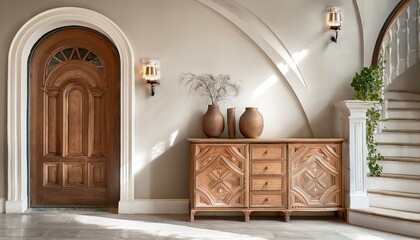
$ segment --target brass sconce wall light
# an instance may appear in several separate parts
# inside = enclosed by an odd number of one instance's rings
[[[337,7],[329,7],[327,8],[328,14],[328,21],[329,29],[335,31],[335,36],[331,36],[331,38],[330,38],[332,42],[337,43],[338,39],[338,30],[341,30],[341,20],[342,22],[341,14],[341,10]]]
[[[142,59],[143,80],[144,80],[145,85],[150,85],[151,93],[152,96],[154,96],[156,92],[155,87],[155,86],[160,85],[160,63],[159,59]]]

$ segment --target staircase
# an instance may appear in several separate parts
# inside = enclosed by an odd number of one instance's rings
[[[383,167],[383,171],[380,177],[368,177],[367,186],[369,197],[369,208],[361,210],[352,210],[351,218],[353,223],[357,218],[357,225],[378,229],[411,236],[420,237],[420,93],[416,93],[405,91],[390,90],[385,93],[385,100],[384,109],[381,122],[381,132],[376,135],[379,152],[386,158],[378,163]]]

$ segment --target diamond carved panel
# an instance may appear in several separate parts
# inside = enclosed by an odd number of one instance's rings
[[[243,144],[237,145],[196,145],[195,152],[195,198],[194,207],[245,207],[247,203],[246,194],[247,185],[245,175],[247,171],[248,154],[247,145]]]
[[[341,178],[341,146],[338,144],[289,144],[290,172],[290,192],[289,201],[290,207],[295,208],[320,207],[338,207],[342,205]]]

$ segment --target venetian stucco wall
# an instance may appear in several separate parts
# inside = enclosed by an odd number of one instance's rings
[[[365,40],[357,6],[367,7],[363,1],[329,0],[267,0],[263,1],[239,0],[233,2],[248,10],[268,26],[294,58],[308,88],[304,94],[295,93],[287,81],[263,50],[235,25],[223,16],[198,1],[192,0],[126,0],[122,1],[106,0],[41,0],[35,1],[13,0],[0,0],[0,75],[0,142],[0,194],[0,198],[6,198],[7,147],[6,136],[7,54],[13,37],[22,25],[33,16],[48,9],[64,6],[75,6],[91,9],[105,15],[117,24],[126,35],[132,46],[136,62],[140,63],[142,58],[151,57],[161,59],[162,84],[157,88],[157,95],[152,97],[140,81],[136,83],[135,98],[137,108],[135,114],[135,138],[136,154],[133,160],[135,176],[135,199],[188,199],[189,146],[186,137],[203,137],[200,118],[206,109],[207,103],[196,97],[188,95],[177,80],[182,72],[205,73],[229,73],[233,78],[241,81],[242,91],[238,97],[222,103],[221,108],[224,115],[227,107],[236,107],[238,119],[246,106],[257,106],[265,118],[265,127],[262,138],[288,137],[332,137],[333,102],[351,98],[353,94],[349,84],[353,75],[364,63],[364,51],[371,48],[372,36],[367,34]],[[343,29],[340,33],[338,44],[328,43],[330,34],[326,30],[326,6],[338,6],[343,8]],[[381,1],[381,5],[388,6],[373,12],[379,18],[363,15],[363,20],[373,29],[380,27],[377,20],[386,18],[388,9],[395,4],[395,0]]]

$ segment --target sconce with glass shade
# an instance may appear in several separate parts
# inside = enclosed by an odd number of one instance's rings
[[[337,7],[327,7],[328,15],[328,21],[329,29],[335,31],[335,36],[331,36],[331,38],[330,38],[332,42],[337,43],[338,39],[338,30],[341,30],[341,20],[342,22],[341,13],[341,9]]]
[[[150,85],[151,93],[152,96],[154,96],[156,92],[155,87],[155,86],[160,85],[160,63],[159,59],[142,59],[142,68],[143,74],[142,74],[145,85]]]

